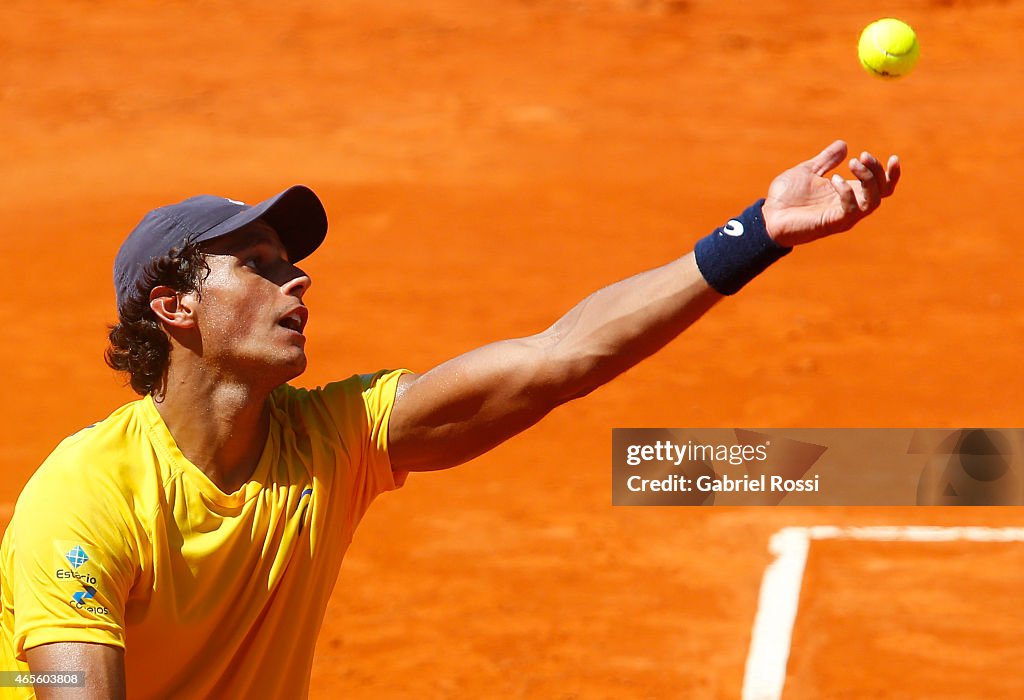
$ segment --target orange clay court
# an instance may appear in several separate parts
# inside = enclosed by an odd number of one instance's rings
[[[299,182],[321,195],[332,223],[327,242],[305,265],[313,278],[307,386],[387,366],[421,370],[485,342],[539,331],[592,290],[685,253],[703,235],[763,194],[771,177],[839,137],[882,157],[899,152],[905,172],[898,194],[853,232],[798,250],[651,360],[482,458],[450,472],[419,475],[372,507],[347,555],[320,637],[312,681],[314,698],[735,698],[741,695],[770,537],[783,528],[877,526],[1022,527],[1019,508],[611,508],[610,453],[612,427],[1018,427],[1024,424],[1024,287],[1019,283],[1023,100],[1019,88],[1024,1],[922,0],[882,3],[703,0],[430,0],[426,2],[9,2],[0,7],[0,156],[6,276],[0,308],[4,392],[0,438],[4,521],[24,482],[57,442],[134,397],[102,362],[106,324],[115,319],[110,267],[120,241],[147,210],[203,191],[256,201]],[[1019,592],[1024,584],[1024,542],[896,541],[810,540],[792,635],[784,698],[1020,698],[1023,694],[1024,629]],[[923,50],[914,74],[895,83],[872,78],[857,63],[859,29],[885,15],[899,17],[916,28]]]

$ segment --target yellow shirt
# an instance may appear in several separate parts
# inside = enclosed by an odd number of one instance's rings
[[[401,370],[353,377],[312,391],[283,386],[271,393],[271,428],[262,456],[249,482],[232,494],[225,494],[182,455],[149,396],[126,405],[101,422],[62,441],[28,483],[20,497],[0,550],[0,671],[27,671],[25,649],[52,642],[93,642],[124,647],[129,698],[298,698],[307,695],[314,648],[331,590],[354,529],[375,496],[398,486],[387,453],[387,427]],[[1,697],[34,698],[31,689],[0,688]]]

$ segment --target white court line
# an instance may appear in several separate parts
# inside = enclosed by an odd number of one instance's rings
[[[743,700],[781,700],[785,680],[792,635],[809,547],[812,540],[839,539],[866,541],[946,542],[953,541],[998,542],[1024,542],[1024,528],[897,526],[849,527],[815,526],[784,528],[773,535],[769,542],[769,551],[776,557],[766,568],[762,581],[749,651],[746,663],[742,693]]]

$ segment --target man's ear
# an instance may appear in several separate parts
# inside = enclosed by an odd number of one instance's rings
[[[191,295],[180,294],[172,288],[164,285],[153,288],[150,293],[150,307],[160,321],[175,328],[189,328],[195,325],[194,310],[191,303]]]

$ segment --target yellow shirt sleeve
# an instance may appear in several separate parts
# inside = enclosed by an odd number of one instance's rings
[[[407,474],[395,474],[392,469],[388,449],[388,429],[399,378],[409,370],[396,370],[359,375],[348,380],[327,385],[323,388],[324,399],[335,420],[341,440],[351,457],[338,474],[338,485],[342,487],[345,509],[348,515],[344,530],[349,538],[375,497],[383,492],[401,487]]]
[[[379,463],[373,468],[387,474],[391,479],[390,488],[400,488],[408,476],[409,471],[396,471],[392,468],[389,452],[388,432],[391,414],[396,397],[398,382],[402,375],[410,372],[404,369],[390,372],[380,372],[368,375],[361,375],[362,397],[366,409],[371,441],[373,447],[371,460]]]
[[[393,473],[388,450],[388,428],[400,377],[410,370],[400,369],[353,376],[312,390],[288,388],[279,396],[281,408],[291,415],[291,423],[309,435],[315,453],[322,455],[314,463],[330,462],[333,466],[331,481],[336,513],[344,514],[340,530],[346,542],[375,497],[381,493],[401,486],[407,476],[406,472]]]
[[[90,465],[65,458],[69,454],[82,455],[58,448],[31,480],[19,500],[4,554],[10,565],[10,582],[17,605],[13,637],[15,657],[24,662],[27,648],[54,642],[90,642],[125,647],[125,605],[138,565],[124,497],[110,481],[90,473]]]

